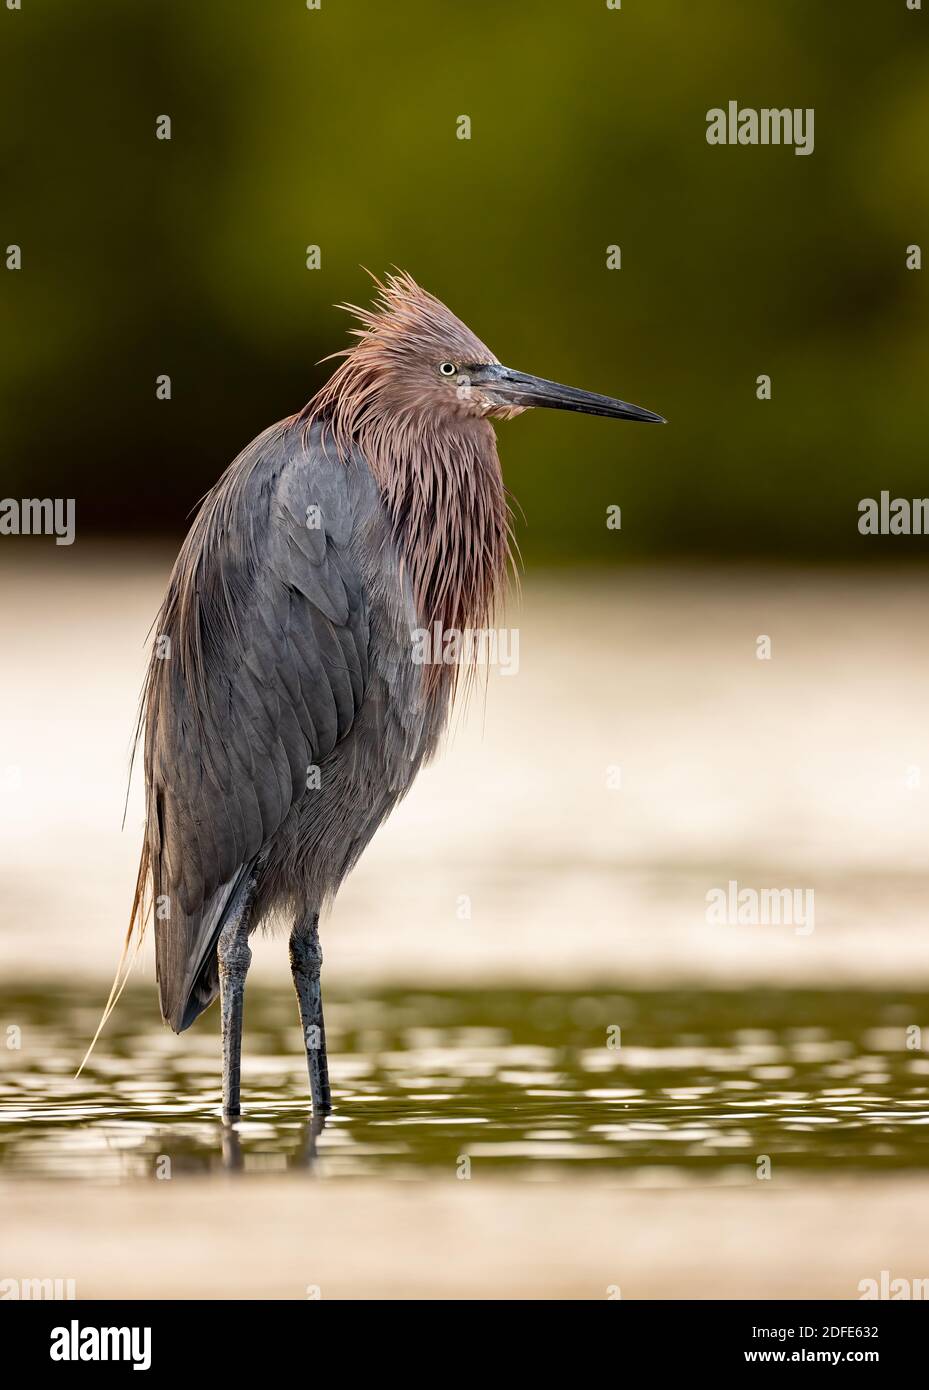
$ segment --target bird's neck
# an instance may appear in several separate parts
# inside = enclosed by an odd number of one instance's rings
[[[391,519],[396,543],[410,580],[422,625],[432,630],[438,622],[444,633],[486,628],[504,588],[509,561],[509,514],[493,429],[486,420],[467,416],[453,421],[412,420],[388,442],[393,454],[386,460],[374,451],[375,469]]]

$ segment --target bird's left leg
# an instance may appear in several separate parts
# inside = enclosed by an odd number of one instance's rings
[[[218,941],[217,952],[219,972],[222,1021],[223,1067],[223,1117],[232,1119],[240,1114],[240,1074],[245,980],[251,960],[251,951],[248,943],[255,880],[249,875],[238,888]]]
[[[298,996],[308,1067],[313,1113],[319,1117],[332,1109],[320,982],[322,959],[318,928],[318,912],[306,912],[294,925],[290,939],[290,959],[295,988]]]

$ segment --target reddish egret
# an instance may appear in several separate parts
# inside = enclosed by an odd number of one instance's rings
[[[243,999],[252,930],[273,913],[290,922],[290,959],[304,1033],[314,1114],[331,1108],[320,980],[319,914],[439,742],[455,685],[455,667],[421,664],[412,656],[415,630],[461,633],[485,627],[505,579],[509,557],[508,511],[492,422],[543,407],[659,424],[662,417],[616,399],[569,387],[507,368],[440,302],[400,272],[379,283],[371,310],[346,306],[360,321],[355,341],[321,391],[300,413],[266,430],[237,458],[206,497],[177,560],[156,625],[156,640],[143,695],[146,827],[130,931],[142,930],[149,901],[153,903],[161,1014],[176,1032],[188,1028],[219,993],[222,1018],[224,1116],[239,1114]]]

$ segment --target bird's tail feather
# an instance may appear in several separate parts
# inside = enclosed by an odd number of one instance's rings
[[[176,911],[171,923],[173,938],[163,929],[169,924],[156,921],[156,959],[162,1015],[175,1032],[185,1031],[216,997],[219,991],[217,948],[220,935],[230,914],[238,905],[254,866],[253,860],[242,866],[230,880],[220,886],[196,913],[186,918]]]
[[[147,841],[142,851],[128,929],[108,999],[95,1033],[75,1075],[75,1079],[79,1077],[124,989],[143,939],[146,922],[151,905],[147,892],[150,876],[150,853]],[[134,949],[132,945],[134,933],[136,937]]]

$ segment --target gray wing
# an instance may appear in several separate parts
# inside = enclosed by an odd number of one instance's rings
[[[319,763],[351,728],[368,684],[369,615],[352,547],[358,486],[342,464],[325,456],[315,434],[305,439],[299,424],[287,422],[262,434],[233,464],[206,499],[178,558],[159,618],[144,699],[147,811],[141,882],[150,870],[155,909],[156,959],[163,1017],[177,1030],[187,1027],[216,994],[216,944],[228,903],[242,879],[306,789],[308,765]]]

